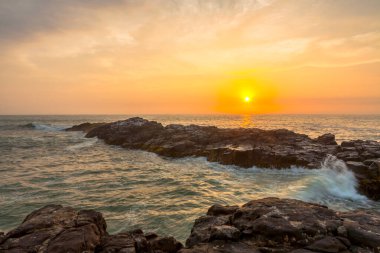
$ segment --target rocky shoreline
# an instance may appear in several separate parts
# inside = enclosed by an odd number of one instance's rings
[[[348,212],[336,212],[324,206],[291,199],[266,198],[251,201],[240,207],[215,205],[209,208],[207,215],[197,218],[185,246],[169,235],[163,237],[151,232],[146,234],[141,230],[137,230],[111,235],[107,233],[107,225],[101,213],[91,210],[77,210],[59,205],[48,205],[29,214],[19,226],[6,234],[0,233],[0,252],[17,253],[51,253],[78,253],[82,252],[107,253],[248,253],[285,252],[302,253],[325,252],[376,252],[380,252],[380,213],[367,210],[360,210]]]
[[[375,141],[356,140],[343,142],[338,145],[333,134],[328,133],[314,139],[302,134],[295,133],[286,129],[270,130],[264,130],[255,128],[245,129],[221,129],[216,127],[191,125],[187,126],[173,124],[165,126],[157,122],[136,117],[125,120],[109,123],[85,123],[66,129],[66,131],[84,131],[87,138],[96,137],[103,140],[108,144],[121,146],[125,148],[149,151],[163,156],[177,158],[189,156],[206,157],[208,161],[229,165],[235,165],[246,168],[254,166],[265,168],[288,168],[292,166],[297,166],[314,169],[318,168],[327,155],[333,155],[346,163],[347,167],[354,172],[359,183],[358,191],[370,198],[376,200],[380,200],[380,143]]]

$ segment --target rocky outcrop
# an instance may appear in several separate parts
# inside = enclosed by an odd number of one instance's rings
[[[165,126],[155,121],[150,121],[140,118],[131,118],[126,120],[110,123],[86,123],[67,129],[67,131],[83,131],[87,133],[86,137],[97,137],[103,140],[108,144],[121,146],[125,148],[146,150],[169,157],[202,156],[213,162],[229,165],[235,165],[247,168],[254,166],[269,168],[288,168],[292,166],[300,166],[308,168],[319,168],[322,161],[329,154],[334,155],[346,162],[348,167],[354,171],[358,178],[361,192],[374,199],[380,199],[379,189],[380,179],[380,143],[375,141],[363,141],[359,140],[347,142],[337,145],[334,134],[325,134],[315,139],[285,129],[271,130],[263,130],[255,128],[221,129],[216,127],[191,125],[187,126],[174,124]]]
[[[127,252],[136,253],[140,252],[155,253],[174,253],[183,247],[181,243],[176,240],[172,237],[160,237],[153,233],[145,234],[140,230],[122,233],[115,235],[109,235],[106,230],[106,223],[101,213],[90,210],[82,210],[78,211],[70,207],[63,207],[60,205],[49,205],[33,212],[27,216],[20,226],[4,235],[0,235],[0,252],[19,253],[32,253],[30,252],[49,253],[80,253],[85,252],[108,253],[123,253]]]
[[[2,238],[0,246],[0,252],[79,252],[94,251],[96,246],[100,243],[101,239],[106,233],[106,224],[101,214],[94,211],[78,211],[70,207],[63,207],[59,205],[50,205],[33,212],[27,216],[20,226],[9,232]]]
[[[59,205],[49,205],[33,212],[27,216],[20,226],[6,234],[0,233],[0,253],[11,252],[23,253],[36,252],[40,253],[63,252],[78,253],[82,252],[107,253],[210,253],[295,252],[380,252],[380,214],[370,210],[361,210],[339,213],[320,205],[289,199],[267,198],[249,202],[241,207],[213,205],[208,211],[206,215],[197,219],[186,242],[186,248],[173,237],[161,237],[154,233],[145,233],[141,230],[135,230],[114,235],[109,235],[106,230],[106,223],[101,213],[89,210],[76,210],[70,207],[63,207]]]
[[[343,213],[338,213],[323,206],[290,199],[268,198],[264,199],[251,201],[241,207],[230,207],[212,206],[206,216],[198,218],[195,222],[190,235],[186,242],[187,248],[179,251],[181,253],[220,253],[224,252],[235,253],[262,252],[369,252],[380,252],[380,214],[369,211],[355,211]]]

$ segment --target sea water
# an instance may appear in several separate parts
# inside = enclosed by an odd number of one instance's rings
[[[5,232],[17,226],[30,212],[47,204],[59,204],[72,206],[76,208],[94,209],[103,213],[108,225],[108,231],[114,233],[140,228],[146,231],[154,231],[164,235],[173,235],[184,242],[189,233],[194,220],[207,212],[207,208],[214,204],[233,205],[240,205],[250,200],[272,196],[284,198],[293,198],[323,204],[337,210],[350,210],[359,208],[380,209],[380,203],[369,200],[356,191],[356,181],[354,176],[342,162],[332,157],[327,157],[318,170],[313,170],[296,167],[282,170],[272,170],[253,167],[248,169],[208,162],[203,158],[191,158],[175,159],[165,158],[149,152],[123,149],[119,147],[107,145],[95,138],[85,138],[83,133],[61,131],[66,127],[85,122],[109,122],[128,118],[137,115],[117,115],[109,116],[96,115],[92,116],[0,116],[0,230]],[[172,123],[181,124],[214,125],[225,128],[252,127],[267,129],[285,128],[314,137],[329,132],[336,134],[338,142],[351,139],[380,140],[380,116],[330,115],[216,115],[139,115],[145,118],[158,121],[166,125]]]

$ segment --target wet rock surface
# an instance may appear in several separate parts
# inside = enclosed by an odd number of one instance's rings
[[[111,123],[86,123],[71,127],[66,131],[82,131],[86,133],[86,137],[97,137],[103,140],[108,144],[121,146],[125,148],[138,149],[153,152],[163,156],[176,158],[190,156],[201,156],[206,157],[208,161],[229,165],[235,165],[247,168],[254,166],[269,168],[288,168],[292,166],[300,166],[308,168],[319,168],[322,161],[329,154],[333,155],[346,162],[347,166],[354,172],[358,179],[360,192],[371,198],[376,200],[380,199],[380,142],[358,140],[343,142],[340,146],[336,143],[334,135],[329,133],[313,139],[303,134],[299,134],[285,129],[271,130],[263,130],[255,128],[223,129],[211,126],[202,126],[192,125],[186,126],[175,124],[164,126],[157,122],[136,117],[125,120]]]
[[[0,252],[55,252],[134,253],[208,253],[297,252],[380,252],[380,213],[367,210],[360,210],[348,212],[336,212],[320,205],[289,199],[267,198],[251,201],[240,207],[215,205],[211,207],[205,216],[199,217],[195,222],[185,247],[173,237],[161,237],[154,233],[145,233],[140,229],[109,236],[106,230],[106,223],[101,213],[90,210],[76,210],[70,207],[63,207],[59,205],[49,205],[33,212],[27,216],[20,226],[4,235],[0,232]]]

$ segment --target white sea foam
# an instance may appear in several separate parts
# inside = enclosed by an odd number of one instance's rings
[[[29,127],[30,127],[37,130],[46,131],[61,131],[65,129],[66,128],[62,126],[58,126],[49,124],[40,124],[34,123],[30,123],[24,126]]]
[[[356,189],[357,185],[357,181],[355,175],[346,166],[344,162],[329,154],[318,169],[313,169],[294,167],[287,169],[275,169],[259,168],[255,167],[247,169],[240,168],[236,166],[227,166],[214,163],[208,163],[214,170],[228,173],[238,181],[252,181],[254,186],[260,189],[260,197],[270,196],[294,198],[300,199],[306,201],[319,203],[340,208],[339,205],[344,204],[343,208],[358,205],[365,206],[370,202],[366,197],[358,193]],[[254,194],[258,197],[258,193]]]
[[[321,165],[321,169],[317,170],[318,173],[313,177],[310,178],[309,182],[305,184],[304,190],[299,194],[302,199],[313,201],[325,201],[330,198],[337,198],[360,202],[366,202],[368,198],[358,193],[356,189],[357,185],[357,181],[353,172],[348,169],[344,162],[329,154]]]
[[[98,140],[97,138],[90,138],[92,139],[87,139],[84,141],[80,143],[73,145],[71,145],[65,148],[65,150],[72,151],[81,150],[79,149],[90,147],[94,145]]]

